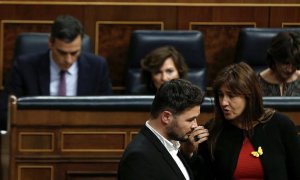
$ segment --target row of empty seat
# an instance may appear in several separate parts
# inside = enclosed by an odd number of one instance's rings
[[[128,52],[126,82],[126,94],[137,94],[137,88],[140,84],[140,60],[153,49],[166,45],[173,45],[184,57],[188,66],[189,66],[188,79],[199,86],[204,90],[206,89],[206,62],[204,42],[204,35],[199,31],[183,31],[167,30],[163,31],[153,30],[137,30],[132,33]],[[278,32],[285,31],[300,31],[300,28],[244,28],[240,31],[237,44],[235,62],[246,61],[254,70],[258,72],[266,67],[266,53],[271,44],[271,40]],[[24,33],[19,35],[16,41],[15,56],[26,53],[29,53],[46,50],[48,47],[48,33]],[[91,42],[89,36],[85,34],[83,42],[83,51],[91,52]]]

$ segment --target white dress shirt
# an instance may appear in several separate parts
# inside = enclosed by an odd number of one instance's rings
[[[185,177],[186,180],[190,180],[190,178],[188,172],[186,168],[180,159],[177,155],[178,152],[180,147],[180,143],[177,141],[170,141],[165,138],[160,134],[153,128],[150,126],[149,121],[146,121],[146,127],[147,127],[154,133],[164,146],[170,154],[178,166]]]

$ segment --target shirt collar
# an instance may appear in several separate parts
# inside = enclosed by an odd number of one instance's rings
[[[178,152],[178,151],[180,147],[180,145],[179,141],[172,140],[170,141],[168,140],[159,133],[149,124],[149,121],[150,120],[146,121],[146,127],[147,127],[153,132],[166,148],[169,152],[174,151]]]

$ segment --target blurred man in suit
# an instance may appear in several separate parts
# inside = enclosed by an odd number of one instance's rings
[[[145,125],[127,147],[119,164],[118,175],[118,180],[144,180],[157,179],[165,180],[169,179],[176,180],[189,180],[194,178],[189,167],[183,157],[180,151],[180,142],[184,142],[188,143],[192,138],[192,142],[201,143],[207,139],[208,133],[204,127],[197,125],[197,118],[200,113],[200,106],[204,97],[199,87],[183,79],[176,79],[164,83],[157,92],[151,107],[150,118],[145,124]]]

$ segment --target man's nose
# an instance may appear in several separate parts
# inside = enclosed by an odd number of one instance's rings
[[[192,124],[191,128],[194,129],[198,126],[197,120],[195,119],[192,123]]]
[[[65,59],[65,61],[69,64],[71,64],[73,61],[73,56],[70,54],[66,54]]]

